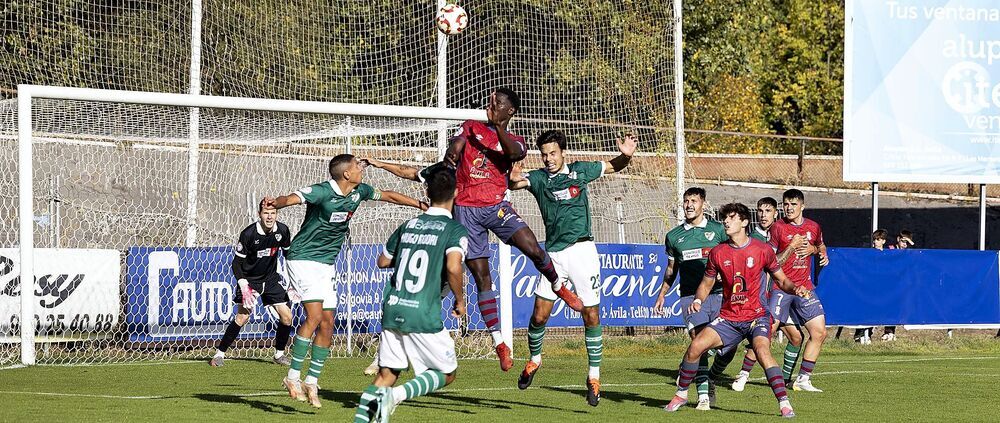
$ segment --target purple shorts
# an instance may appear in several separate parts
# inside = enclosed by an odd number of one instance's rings
[[[503,242],[508,244],[511,237],[519,230],[528,226],[507,201],[503,201],[493,206],[481,207],[460,206],[456,204],[453,208],[455,219],[467,229],[469,233],[466,260],[481,258],[486,258],[490,256],[488,230],[492,232]]]
[[[775,287],[772,287],[770,294],[768,306],[770,312],[775,321],[782,325],[796,325],[796,322],[792,318],[790,312],[791,305],[796,297],[794,294],[790,294]]]
[[[708,326],[717,332],[722,341],[721,354],[725,354],[738,346],[744,339],[752,342],[753,337],[761,336],[770,339],[770,332],[771,318],[768,314],[750,321],[740,322],[732,321],[721,318],[717,318]]]
[[[792,317],[798,324],[803,325],[817,317],[826,315],[825,314],[823,307],[815,291],[812,291],[809,298],[804,298],[796,296],[792,304],[791,311]]]
[[[681,297],[678,304],[681,308],[682,312],[682,317],[688,331],[692,331],[715,320],[719,315],[723,301],[723,294],[709,294],[703,303],[698,313],[692,314],[688,314],[688,308],[696,296],[689,296]]]

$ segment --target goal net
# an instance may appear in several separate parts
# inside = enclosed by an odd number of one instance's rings
[[[438,1],[203,1],[197,14],[189,0],[114,3],[41,1],[14,4],[4,18],[23,45],[0,52],[0,78],[7,82],[177,93],[191,92],[189,69],[194,56],[201,57],[196,89],[204,95],[481,109],[494,88],[507,85],[521,94],[523,105],[511,129],[532,141],[543,129],[561,129],[570,136],[569,160],[609,159],[618,153],[613,139],[631,131],[640,137],[640,153],[625,172],[591,184],[594,231],[597,242],[660,243],[675,206],[673,13],[669,2],[621,2],[581,5],[570,2],[485,0],[462,2],[472,20],[466,32],[442,40],[433,23]],[[119,252],[117,267],[109,263],[92,274],[121,274],[118,286],[104,291],[87,291],[89,276],[69,295],[73,269],[52,268],[50,277],[37,273],[38,363],[50,363],[205,357],[231,313],[228,260],[236,234],[249,223],[246,199],[278,194],[324,179],[325,162],[340,151],[423,167],[439,159],[439,119],[374,118],[348,114],[323,114],[201,107],[195,214],[188,194],[191,108],[88,101],[39,99],[33,101],[35,242],[37,247]],[[5,290],[0,299],[0,365],[18,362],[14,316],[20,316],[17,265],[17,182],[16,101],[0,99],[0,251],[7,260],[0,263],[0,284]],[[364,290],[346,291],[383,276],[370,267],[346,269],[347,263],[374,263],[377,244],[414,210],[379,203],[363,205],[352,222],[351,246],[344,255],[340,295],[368,317],[377,310]],[[230,354],[266,355],[274,319],[260,308]],[[370,354],[371,327],[339,315],[335,355]],[[483,357],[492,351],[474,305],[458,346],[461,357]],[[364,176],[371,185],[418,196],[421,187],[372,168]],[[542,241],[545,233],[532,198],[518,191],[511,199]],[[133,304],[138,289],[148,294],[151,274],[165,298],[153,307]],[[83,315],[51,312],[76,302],[103,305]],[[64,263],[75,260],[40,249],[34,263]],[[302,209],[279,212],[279,218],[296,232]],[[192,17],[201,14],[200,42],[192,53]],[[183,318],[212,322],[187,335]],[[151,315],[172,322],[160,333],[149,327]],[[541,165],[534,151],[524,163],[527,170]],[[181,299],[185,309],[167,309]],[[196,286],[177,284],[198,277]],[[186,275],[187,265],[200,270]],[[36,34],[57,34],[43,40]]]

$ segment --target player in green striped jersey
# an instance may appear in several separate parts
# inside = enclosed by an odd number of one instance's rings
[[[335,275],[334,263],[348,233],[350,220],[362,201],[378,200],[400,205],[422,208],[417,200],[395,192],[378,190],[362,182],[363,168],[353,155],[342,154],[332,158],[327,169],[332,179],[296,190],[290,194],[265,200],[267,208],[272,206],[276,209],[302,204],[306,204],[306,213],[299,231],[293,238],[290,248],[286,255],[286,269],[291,287],[301,296],[307,318],[299,326],[291,348],[292,358],[288,373],[283,383],[292,398],[308,402],[315,407],[321,407],[318,395],[318,380],[329,351],[332,338],[336,298],[332,280]],[[305,380],[300,383],[301,370],[310,345],[312,341],[310,366]]]
[[[545,228],[545,247],[561,280],[570,282],[584,306],[582,313],[584,323],[585,345],[588,353],[589,370],[586,382],[588,405],[597,406],[600,398],[600,366],[602,359],[603,342],[599,314],[599,308],[602,284],[599,259],[591,227],[591,215],[587,185],[603,175],[618,172],[627,166],[636,149],[636,138],[630,134],[617,141],[620,155],[608,161],[578,161],[567,164],[565,156],[567,137],[560,131],[550,130],[542,133],[536,143],[545,167],[520,175],[511,174],[509,189],[526,189],[533,195],[539,207]],[[518,381],[518,388],[527,389],[541,364],[542,344],[546,325],[557,297],[548,281],[540,279],[535,289],[534,306],[527,333],[530,356]]]

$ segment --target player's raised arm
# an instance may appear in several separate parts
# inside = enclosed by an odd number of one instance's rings
[[[512,117],[520,107],[520,100],[518,95],[514,91],[507,88],[499,88],[491,95],[490,102],[487,108],[487,115],[489,122],[495,125],[498,139],[504,154],[510,161],[517,161],[523,159],[527,152],[527,148],[524,143],[515,139],[507,132],[507,128]]]
[[[523,166],[521,161],[514,164],[509,177],[508,184],[508,188],[511,190],[527,189],[531,184],[527,177],[525,172],[523,172]]]
[[[419,182],[419,169],[410,166],[382,161],[370,158],[360,159],[362,164],[369,165],[373,167],[385,170],[400,178]]]
[[[281,209],[288,206],[303,204],[303,199],[300,193],[297,192],[281,196],[274,198],[266,197],[264,200],[265,206],[270,207],[272,206],[276,209]]]
[[[605,162],[604,171],[605,174],[609,174],[619,172],[625,168],[629,163],[637,147],[637,138],[632,134],[627,134],[622,138],[616,139],[619,150],[622,153],[617,157]]]

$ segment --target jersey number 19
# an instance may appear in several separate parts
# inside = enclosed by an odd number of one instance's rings
[[[427,268],[429,263],[429,256],[427,250],[420,250],[412,251],[409,247],[402,250],[400,260],[396,275],[396,284],[395,289],[400,292],[405,285],[407,291],[414,294],[419,293],[425,285]]]

